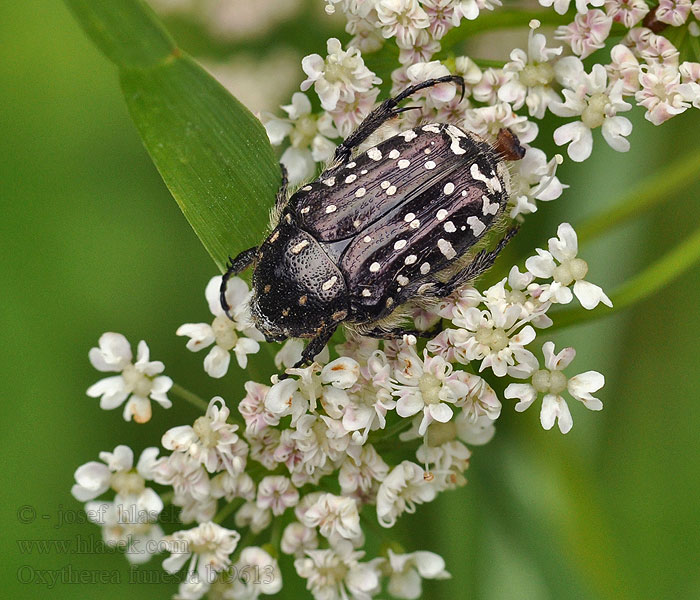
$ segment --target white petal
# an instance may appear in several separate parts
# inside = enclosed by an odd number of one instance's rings
[[[418,391],[401,397],[397,402],[396,409],[397,414],[402,417],[408,417],[417,413],[423,409],[424,403],[421,395]]]
[[[222,378],[227,373],[230,362],[230,353],[219,346],[215,345],[204,360],[204,369],[212,378]]]
[[[574,293],[584,308],[590,310],[596,307],[601,302],[607,306],[612,308],[612,302],[599,286],[583,280],[579,280],[574,283]]]
[[[187,349],[196,352],[214,343],[215,337],[212,327],[206,323],[187,323],[179,327],[175,334],[179,336],[186,336],[191,338],[186,345]]]
[[[533,403],[537,396],[537,392],[533,386],[529,384],[511,383],[506,388],[504,392],[504,397],[510,399],[519,398],[521,401],[516,404],[515,409],[518,412],[523,412]]]
[[[632,131],[632,124],[626,117],[616,116],[605,119],[601,129],[604,138],[611,148],[619,152],[627,152],[630,147],[630,142],[623,136],[628,136]]]
[[[587,159],[591,153],[593,140],[591,130],[584,125],[581,121],[575,121],[561,126],[554,131],[554,140],[556,144],[560,146],[569,143],[567,150],[569,157],[576,162],[581,162]]]
[[[529,257],[526,261],[526,269],[536,277],[543,279],[551,277],[554,271],[556,264],[552,256],[549,252],[539,249],[537,249],[538,256]]]
[[[604,386],[605,380],[603,375],[595,371],[588,371],[570,378],[568,382],[567,388],[570,394],[576,399],[582,402],[585,406],[591,410],[602,410],[603,406],[600,400],[592,396],[592,392],[596,392]]]
[[[447,404],[443,403],[435,404],[427,406],[430,414],[434,420],[442,423],[446,423],[452,418],[453,412],[451,408]]]
[[[561,433],[566,434],[572,428],[573,422],[568,406],[563,397],[552,394],[548,394],[544,397],[540,416],[540,420],[542,425],[545,430],[550,430],[557,420]]]

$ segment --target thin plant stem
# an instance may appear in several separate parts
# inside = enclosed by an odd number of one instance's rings
[[[239,499],[235,499],[222,508],[213,518],[213,522],[220,524],[229,516],[239,508],[243,505],[243,500]]]
[[[578,239],[580,243],[588,241],[601,235],[647,210],[671,198],[676,191],[691,183],[695,179],[700,176],[700,149],[684,156],[667,167],[659,171],[636,186],[619,202],[611,209],[593,217],[576,228]]]
[[[196,408],[206,413],[209,404],[202,398],[179,385],[174,382],[170,390],[170,391],[177,396],[193,405]]]
[[[549,330],[567,327],[598,319],[615,313],[650,296],[664,287],[700,260],[700,229],[698,229],[683,242],[658,260],[654,262],[641,272],[627,281],[610,296],[614,305],[612,309],[590,311],[582,308],[564,311],[553,315],[554,324]]]

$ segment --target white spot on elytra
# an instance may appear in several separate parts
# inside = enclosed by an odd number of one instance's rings
[[[303,208],[302,208],[300,212],[303,214],[307,214],[310,210],[310,207],[308,206]]]
[[[382,155],[381,151],[377,148],[376,147],[369,149],[367,152],[367,156],[371,159],[375,161],[377,161],[381,160],[382,156]]]
[[[337,280],[337,276],[332,276],[329,280],[325,281],[322,285],[322,288],[325,292],[334,286]]]
[[[473,233],[476,237],[480,236],[486,228],[486,226],[477,216],[471,216],[467,219],[467,223],[470,227]]]
[[[404,221],[408,223],[415,219],[415,214],[411,212],[408,212],[404,218]]]
[[[480,170],[477,164],[473,163],[470,169],[470,172],[473,178],[476,180],[484,182],[490,192],[502,192],[502,187],[500,181],[497,176],[489,177],[485,176]]]
[[[461,147],[459,139],[461,137],[467,137],[466,134],[456,127],[452,125],[447,127],[447,132],[451,140],[450,150],[456,155],[460,155],[466,153],[465,149]]]
[[[461,226],[460,229],[461,231],[465,231],[466,230],[466,226]]]
[[[360,171],[361,175],[364,175],[368,173],[368,170],[366,169],[364,169]]]
[[[380,264],[377,262],[373,262],[370,266],[369,268],[370,272],[378,272],[380,269]]]
[[[355,167],[356,166],[356,162],[352,161],[346,165],[346,168],[350,169]]]
[[[445,231],[449,233],[453,233],[456,232],[456,228],[453,222],[451,221],[447,221],[444,225],[443,227]]]
[[[351,174],[345,178],[345,183],[347,184],[351,183],[357,179],[357,175],[353,174]]]
[[[440,238],[437,243],[439,249],[442,254],[449,260],[453,259],[456,256],[456,252],[450,242],[441,238]]]
[[[464,190],[461,192],[461,196],[465,197],[467,196],[467,192],[468,191]]]
[[[431,170],[435,168],[436,164],[434,161],[427,161],[424,166],[427,170]]]
[[[420,269],[420,273],[424,275],[428,273],[430,270],[430,264],[426,262],[425,262],[421,264]]]
[[[326,207],[325,212],[328,214],[335,212],[337,209],[336,205],[330,205]]]
[[[371,291],[368,289],[363,289],[362,294],[362,296],[366,297],[370,297],[371,295]]]
[[[407,256],[404,261],[405,264],[408,265],[414,264],[417,260],[417,256],[412,254],[408,256]]]
[[[365,195],[366,191],[367,190],[363,187],[361,187],[357,189],[355,193],[355,196],[359,198]]]
[[[395,194],[397,190],[396,186],[391,185],[386,191],[386,194],[390,196]]]
[[[397,149],[393,149],[389,154],[389,158],[394,159],[398,158],[400,154],[400,153]]]
[[[294,254],[299,254],[305,247],[309,245],[309,241],[307,240],[303,240],[291,248],[291,252]]]
[[[436,214],[436,217],[438,221],[443,221],[448,215],[448,211],[444,209],[440,209]]]
[[[313,188],[312,187],[311,185],[307,185],[300,189],[302,189],[302,191],[309,191]]]
[[[430,148],[426,148],[424,151],[425,154],[427,155],[431,154],[431,150]]]
[[[331,185],[332,187],[335,183],[335,179],[333,176],[322,181],[322,183],[330,187]]]
[[[420,222],[418,219],[414,219],[410,224],[409,226],[414,229],[416,229],[420,226]]]
[[[399,240],[395,242],[394,247],[395,250],[400,250],[404,248],[407,244],[407,241],[405,240]]]
[[[413,130],[410,130],[397,134],[403,137],[406,142],[409,142],[417,137],[417,133]]]
[[[399,160],[397,164],[399,169],[403,169],[407,168],[410,164],[410,161],[406,159],[401,159],[403,160]]]
[[[497,202],[491,203],[487,196],[483,195],[482,198],[483,204],[482,208],[482,212],[485,216],[489,214],[494,215],[496,214],[499,208],[499,204]]]
[[[357,219],[353,221],[353,225],[355,228],[359,228],[361,224],[361,221],[358,219]]]
[[[435,124],[428,124],[430,125],[423,126],[422,129],[423,131],[435,133],[440,133],[440,129],[439,125]]]
[[[385,190],[391,185],[391,182],[387,180],[381,182],[380,187]]]
[[[365,237],[364,235],[363,241],[366,243],[370,243],[372,240],[371,236],[367,235]]]
[[[402,286],[406,286],[409,282],[409,279],[406,277],[402,275],[398,275],[397,279],[398,283]]]
[[[443,189],[444,193],[448,195],[453,193],[455,188],[454,184],[450,182],[448,182],[444,187]]]

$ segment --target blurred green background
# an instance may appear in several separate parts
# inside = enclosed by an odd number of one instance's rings
[[[149,342],[152,358],[165,361],[167,374],[207,398],[218,393],[233,403],[241,397],[237,370],[216,382],[203,375],[202,356],[189,353],[174,332],[181,323],[209,318],[202,290],[215,269],[155,171],[128,116],[112,66],[92,47],[60,1],[25,0],[3,3],[0,12],[0,85],[2,90],[0,172],[2,268],[2,448],[3,598],[26,598],[169,598],[174,585],[130,584],[130,570],[120,553],[96,554],[89,546],[100,538],[97,527],[73,523],[81,507],[70,495],[74,468],[123,442],[139,450],[155,444],[166,427],[192,421],[196,412],[181,402],[167,412],[154,405],[154,419],[145,426],[124,423],[118,410],[106,413],[83,392],[101,376],[88,364],[87,353],[103,331],[123,332],[134,345],[142,338]],[[696,266],[660,293],[622,314],[554,334],[556,346],[574,345],[579,353],[570,373],[596,369],[606,374],[603,413],[591,413],[572,401],[575,425],[570,435],[542,431],[534,408],[520,416],[506,403],[495,440],[474,452],[468,487],[448,494],[402,521],[396,532],[407,549],[430,549],[445,555],[452,580],[426,584],[424,598],[494,600],[700,598],[700,479],[699,446],[700,268]],[[597,137],[593,157],[582,166],[566,164],[560,175],[572,188],[528,220],[510,252],[521,255],[545,243],[563,219],[575,224],[611,205],[634,183],[700,145],[700,117],[695,109],[656,129],[635,112],[630,153],[615,154]],[[584,249],[592,280],[610,290],[693,231],[700,221],[699,184],[696,180],[656,209]],[[281,86],[282,67],[310,52],[324,53],[326,36],[343,33],[338,22],[325,17],[318,1],[312,12],[318,26],[302,28],[309,2],[271,32],[221,44],[254,74],[259,57],[278,57],[264,66],[278,97],[256,96],[255,83],[247,83],[250,105],[285,102],[304,76],[299,67],[285,67],[288,81]],[[169,22],[185,49],[202,52],[201,32],[176,19]],[[21,540],[69,540],[70,549],[23,550]],[[80,583],[79,577],[104,571],[116,584]],[[289,579],[282,597],[298,597],[300,587]],[[234,85],[243,78],[240,68],[229,73]],[[145,568],[161,572],[156,561]],[[64,581],[51,582],[57,572]]]

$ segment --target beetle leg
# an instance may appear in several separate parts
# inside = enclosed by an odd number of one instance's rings
[[[321,331],[316,337],[312,338],[310,342],[302,352],[301,359],[292,368],[300,368],[312,362],[316,356],[318,354],[323,350],[335,331],[336,326],[333,326]],[[280,379],[286,378],[286,374],[284,377],[280,375]]]
[[[405,335],[412,335],[423,338],[432,338],[439,334],[442,330],[442,321],[440,321],[432,328],[427,330],[409,329],[399,327],[388,330],[384,330],[380,328],[376,328],[363,333],[364,336],[385,340],[400,339]]]
[[[518,227],[512,227],[504,236],[493,250],[483,250],[476,255],[465,270],[458,273],[446,282],[435,281],[430,293],[438,297],[444,297],[449,295],[463,285],[473,280],[491,267],[499,254],[509,241],[518,231]]]
[[[452,82],[457,83],[462,87],[462,99],[465,91],[465,86],[463,78],[457,75],[450,75],[439,78],[430,79],[407,88],[394,97],[383,101],[379,106],[369,113],[359,125],[337,148],[335,154],[335,160],[343,163],[349,160],[352,150],[358,146],[388,120],[407,110],[415,108],[411,107],[401,109],[397,107],[398,103],[420,90],[443,83]]]
[[[280,168],[282,177],[281,184],[276,196],[276,210],[281,210],[287,202],[288,182],[288,172],[283,163],[279,163]]]
[[[233,320],[229,312],[231,308],[226,299],[226,290],[228,282],[231,276],[239,274],[251,265],[257,253],[257,247],[253,247],[242,252],[234,258],[229,257],[229,261],[227,269],[222,278],[220,289],[220,303],[226,315]]]

